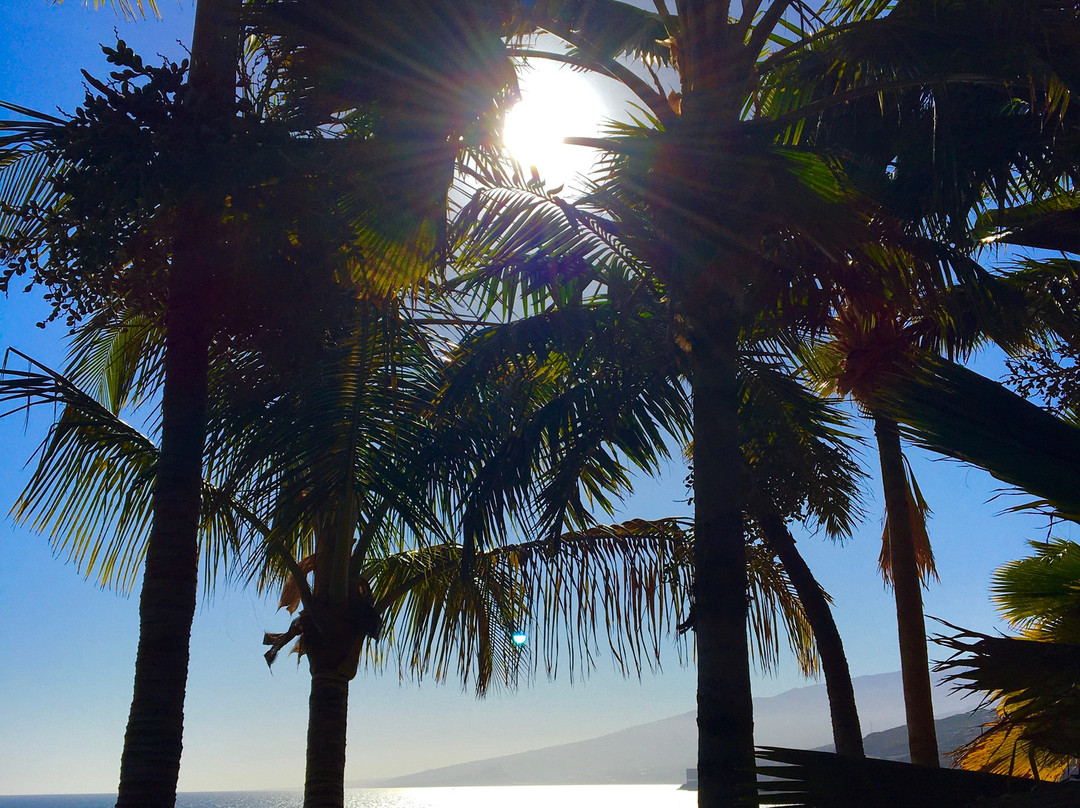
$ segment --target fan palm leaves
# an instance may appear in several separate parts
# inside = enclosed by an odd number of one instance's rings
[[[1031,543],[1035,554],[999,568],[992,583],[993,598],[1010,626],[1021,633],[1019,637],[993,637],[965,631],[938,640],[955,654],[940,666],[957,686],[996,701],[999,719],[986,727],[981,735],[958,751],[957,762],[961,767],[1042,779],[1058,779],[1080,754],[1080,739],[1075,720],[1075,674],[1080,628],[1077,624],[1076,591],[1080,573],[1080,547],[1070,541],[1055,539]]]

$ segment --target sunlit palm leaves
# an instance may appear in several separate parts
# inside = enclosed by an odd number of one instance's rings
[[[138,16],[143,18],[148,10],[155,15],[159,13],[156,0],[109,0],[84,0],[88,5],[91,1],[95,8],[100,8],[108,3],[114,11],[129,19],[134,19]],[[52,0],[58,4],[64,0]]]
[[[937,641],[955,653],[940,666],[958,687],[978,693],[995,703],[1000,717],[977,738],[958,751],[957,760],[962,767],[1046,779],[1057,779],[1080,755],[1080,725],[1078,721],[1077,672],[1080,652],[1080,546],[1070,541],[1056,539],[1031,543],[1036,554],[1001,567],[995,574],[991,590],[999,610],[1021,637],[993,637],[965,630]]]
[[[158,453],[156,445],[140,431],[119,419],[110,409],[60,375],[24,356],[28,369],[19,371],[10,355],[7,368],[0,372],[0,400],[8,407],[23,409],[46,403],[59,410],[59,416],[39,449],[34,472],[12,511],[16,519],[49,536],[57,552],[68,556],[82,573],[103,585],[130,592],[139,577],[151,516],[151,499]],[[221,493],[206,483],[203,494],[207,504],[202,514],[204,583],[210,587],[219,568],[225,569],[236,548],[236,521]]]

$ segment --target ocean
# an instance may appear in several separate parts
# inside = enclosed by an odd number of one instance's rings
[[[518,808],[601,808],[691,808],[696,805],[696,792],[680,790],[677,785],[574,785],[570,786],[514,786],[373,789],[347,789],[345,795],[345,808],[504,808],[509,805]],[[302,808],[302,795],[300,791],[224,792],[183,793],[178,795],[177,808]],[[0,796],[0,808],[113,808],[115,795],[54,795]]]

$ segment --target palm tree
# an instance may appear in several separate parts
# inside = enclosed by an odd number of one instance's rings
[[[984,55],[1001,50],[972,48],[982,59],[972,74],[994,76],[999,85],[998,110],[1005,109],[1033,72],[1040,94],[1048,78],[1041,61],[1034,71],[1014,54],[1040,59],[1054,47],[1041,45],[1071,37],[1074,8],[1050,4],[1025,11],[1010,3],[951,7],[947,25],[942,25],[942,9],[919,3],[836,3],[827,19],[809,4],[793,2],[746,3],[736,18],[730,3],[688,0],[676,4],[675,15],[660,3],[652,22],[662,21],[682,92],[652,92],[644,81],[626,81],[655,119],[655,132],[634,144],[591,141],[612,153],[622,191],[634,193],[651,215],[651,227],[629,218],[635,207],[619,205],[619,235],[625,239],[634,228],[653,262],[691,348],[695,451],[711,463],[695,472],[699,597],[699,765],[702,805],[733,804],[750,796],[752,727],[747,670],[730,664],[732,657],[742,658],[740,555],[743,545],[739,480],[725,479],[724,469],[737,468],[736,370],[740,332],[752,323],[761,299],[795,286],[812,298],[837,300],[836,291],[883,285],[893,290],[936,287],[942,279],[938,262],[866,248],[871,239],[912,247],[911,239],[889,231],[880,212],[846,188],[837,190],[836,176],[798,145],[807,119],[864,97],[877,108],[882,90],[913,90],[905,97],[925,111],[920,120],[930,121],[938,95],[928,104],[927,82],[956,78],[955,66],[971,64],[940,40],[958,30],[988,32],[1019,47],[996,65]],[[624,53],[651,53],[638,38],[595,35],[595,17],[576,20],[562,16],[545,29],[569,42],[585,64],[621,78],[615,57]],[[989,181],[1002,177],[1000,154],[989,169],[980,164],[976,181],[959,189],[942,219],[960,224]],[[1024,109],[1052,109],[1062,96],[1050,75],[1050,90]],[[1042,118],[1026,113],[1020,122],[1037,134]],[[892,177],[892,151],[881,161],[883,179]],[[727,695],[723,706],[709,703],[707,693]],[[769,77],[793,75],[801,81],[773,83]],[[639,35],[645,26],[620,28]],[[908,510],[894,502],[893,514]]]
[[[154,519],[145,562],[134,695],[121,771],[119,805],[173,805],[180,757],[187,651],[197,583],[197,542],[209,351],[222,332],[220,304],[245,287],[233,271],[243,260],[244,239],[236,237],[245,219],[227,208],[236,200],[237,185],[258,188],[281,171],[280,151],[249,147],[275,140],[276,149],[312,153],[312,140],[290,144],[280,138],[304,127],[308,136],[343,108],[340,104],[323,105],[283,126],[284,116],[245,146],[244,134],[252,136],[250,115],[243,128],[236,111],[242,106],[256,118],[267,111],[266,103],[236,103],[242,0],[203,0],[197,8],[189,81],[182,86],[183,66],[148,68],[121,44],[113,58],[126,74],[124,86],[113,88],[91,81],[100,96],[88,101],[83,115],[70,123],[46,119],[32,132],[5,142],[10,151],[40,151],[43,128],[52,128],[54,179],[57,218],[41,227],[40,208],[29,207],[24,229],[4,244],[5,257],[51,289],[56,314],[67,312],[71,321],[93,310],[121,304],[159,311],[165,299],[161,447],[155,479]],[[366,163],[390,171],[404,159],[430,158],[397,179],[424,177],[403,200],[412,203],[395,235],[416,226],[417,217],[441,216],[439,188],[445,192],[462,122],[471,123],[498,93],[470,87],[472,106],[454,116],[422,106],[400,103],[403,88],[419,89],[418,78],[433,79],[427,70],[404,70],[418,47],[446,69],[474,40],[451,37],[433,49],[430,41],[401,43],[401,36],[378,43],[400,63],[376,76],[371,70],[359,93],[338,92],[333,102],[345,100],[349,111],[381,98],[399,114],[383,116],[387,127],[412,119],[417,125],[410,153]],[[309,97],[293,90],[305,77],[295,53],[272,48],[272,38],[263,38],[268,61],[253,72],[266,80],[264,99]],[[141,147],[147,172],[129,172],[117,180],[115,151]],[[309,28],[298,46],[317,53],[320,38]],[[65,240],[64,215],[78,222],[74,239]],[[278,40],[295,46],[303,23]],[[498,59],[499,50],[482,54],[481,65]],[[447,104],[462,100],[460,92],[441,94]],[[249,315],[260,310],[259,300],[240,308]],[[279,79],[282,66],[289,67],[291,85]],[[239,165],[256,176],[237,179]],[[222,170],[207,169],[207,160],[218,160]],[[384,137],[384,152],[400,139]],[[278,164],[265,174],[271,153]],[[79,215],[96,208],[97,219]],[[107,199],[104,215],[94,204]],[[44,238],[52,249],[37,251]],[[505,70],[492,80],[505,83]]]
[[[575,436],[558,465],[584,470],[574,452],[596,439],[619,440],[623,395],[672,396],[681,402],[685,389],[685,346],[681,330],[649,266],[651,241],[624,243],[622,225],[584,199],[570,205],[534,184],[520,180],[521,172],[478,174],[481,188],[456,220],[469,234],[454,263],[478,289],[520,290],[521,300],[509,313],[535,312],[528,317],[483,330],[466,355],[469,361],[460,389],[483,390],[489,374],[521,367],[524,349],[540,377],[546,362],[586,362],[578,375],[591,391],[590,414],[574,416]],[[849,533],[856,513],[857,468],[840,446],[843,435],[838,416],[790,378],[766,342],[757,346],[743,345],[740,363],[740,442],[752,487],[744,507],[760,541],[780,558],[809,616],[822,658],[838,749],[843,754],[862,755],[862,740],[850,676],[827,599],[797,551],[785,521],[813,516],[834,536]],[[675,436],[686,434],[689,419],[670,407],[628,410],[637,421],[650,417]],[[647,471],[649,456],[637,445],[617,444],[627,457]],[[606,393],[608,378],[636,378],[619,396]],[[567,492],[560,488],[547,507],[567,501]],[[514,476],[497,466],[499,480]],[[601,468],[619,468],[612,457]]]
[[[831,169],[808,152],[784,142],[784,134],[802,112],[769,120],[774,111],[764,76],[811,48],[829,26],[808,4],[792,2],[746,3],[737,17],[730,3],[689,0],[678,3],[674,15],[661,3],[648,21],[665,29],[656,39],[666,44],[668,54],[640,48],[641,36],[616,43],[595,34],[588,19],[546,25],[548,31],[569,41],[585,62],[622,77],[614,57],[638,49],[676,66],[680,86],[666,97],[643,82],[628,82],[655,119],[653,132],[636,142],[596,141],[612,155],[613,181],[638,200],[637,206],[616,208],[620,215],[646,210],[651,224],[620,217],[619,236],[637,239],[670,300],[689,349],[689,373],[694,403],[696,576],[695,625],[698,643],[699,800],[703,806],[743,804],[754,799],[752,713],[745,635],[744,488],[732,470],[741,467],[737,425],[739,344],[759,313],[796,279],[828,278],[821,288],[831,288],[840,278],[865,273],[882,254],[866,247],[883,236],[882,219],[841,187]],[[841,7],[833,21],[840,25],[884,11],[884,3]],[[771,53],[765,48],[773,35],[782,40],[789,30],[794,44]]]
[[[140,637],[136,659],[133,698],[124,741],[117,806],[173,806],[182,748],[183,707],[198,576],[198,531],[208,363],[211,332],[206,283],[224,260],[218,226],[225,197],[218,194],[194,194],[177,207],[178,226],[171,244],[163,367],[161,446],[153,496],[153,521],[147,547],[140,598]],[[182,108],[195,149],[209,151],[231,135],[238,41],[236,26],[241,0],[203,0],[198,4],[192,44],[188,94]]]
[[[508,638],[513,631],[527,626],[550,672],[555,667],[566,634],[575,657],[587,667],[600,624],[617,659],[633,672],[659,653],[658,639],[684,619],[691,577],[689,535],[678,521],[634,522],[563,534],[555,547],[547,540],[489,548],[474,559],[469,574],[462,575],[462,546],[437,537],[409,539],[409,523],[424,525],[426,503],[440,499],[431,488],[410,499],[406,470],[421,467],[423,452],[408,451],[408,442],[425,433],[408,423],[407,410],[423,403],[423,374],[413,368],[417,358],[438,369],[438,356],[419,350],[400,326],[364,330],[376,344],[359,351],[356,343],[329,353],[348,359],[340,371],[309,367],[307,384],[292,385],[283,396],[267,397],[266,390],[282,384],[273,373],[261,377],[248,362],[230,374],[244,382],[240,390],[216,369],[211,424],[217,424],[206,466],[222,478],[204,485],[206,553],[224,538],[229,547],[242,546],[244,533],[254,531],[265,554],[264,583],[287,575],[281,605],[303,611],[287,633],[267,636],[269,662],[287,642],[297,637],[312,666],[306,805],[342,805],[346,692],[365,643],[375,665],[397,646],[399,659],[417,671],[446,676],[456,655],[459,672],[482,692],[501,675],[506,684],[517,684],[517,655]],[[27,397],[66,405],[22,503],[24,515],[80,552],[90,525],[101,525],[125,544],[93,548],[91,565],[112,566],[138,550],[140,514],[145,515],[147,478],[152,478],[156,449],[148,440],[65,379],[39,367],[27,372],[8,371],[2,387],[4,401]],[[807,649],[807,627],[792,590],[767,553],[752,553],[751,575],[762,659],[775,658],[776,622],[786,623],[794,648]],[[325,561],[338,537],[342,490],[354,490],[358,519],[345,556],[347,599],[336,606],[322,581],[338,577]],[[124,478],[135,484],[121,497],[116,490]],[[381,355],[409,345],[413,354]],[[435,473],[435,482],[455,479]],[[269,399],[271,408],[251,405]]]
[[[906,467],[896,421],[874,404],[875,391],[881,387],[881,378],[897,372],[910,362],[921,338],[925,339],[925,324],[906,322],[885,305],[869,310],[853,302],[839,312],[832,327],[833,339],[824,348],[832,357],[821,366],[822,350],[814,360],[815,371],[841,396],[850,395],[873,422],[879,458],[886,511],[885,529],[882,539],[881,568],[887,582],[892,583],[895,596],[905,708],[912,764],[928,766],[939,766],[921,592],[921,585],[936,573],[925,520],[929,510],[914,479]]]
[[[843,161],[853,182],[904,218],[911,235],[908,247],[916,256],[926,250],[949,264],[962,283],[951,287],[946,279],[871,291],[865,284],[844,291],[837,302],[830,350],[835,354],[831,374],[838,392],[851,394],[874,423],[887,513],[881,569],[894,585],[912,762],[938,766],[919,582],[936,574],[925,525],[928,509],[915,481],[905,469],[898,426],[891,413],[874,403],[875,387],[891,374],[901,372],[918,350],[942,351],[955,358],[991,337],[1009,351],[1028,341],[1046,315],[1016,293],[1015,282],[992,277],[964,255],[972,250],[966,226],[972,210],[984,208],[989,197],[1001,201],[1043,194],[1067,167],[1068,148],[1048,149],[1047,132],[1057,137],[1071,126],[1063,113],[1053,110],[1066,91],[1056,85],[1071,75],[1071,67],[1051,47],[1035,55],[1029,33],[1046,29],[1048,40],[1072,35],[1051,33],[1050,17],[1066,25],[1070,11],[1048,4],[1043,18],[986,3],[987,24],[1007,38],[1010,45],[996,68],[981,51],[951,55],[952,67],[986,75],[988,82],[934,89],[918,84],[890,88],[883,103],[866,98],[822,111],[806,140]],[[1015,94],[1048,111],[1045,119],[1026,108],[1002,106],[1005,98]],[[873,47],[876,36],[870,26],[866,41],[842,34],[835,39],[854,49]],[[919,71],[944,61],[941,53],[925,50]],[[832,79],[848,69],[837,61],[819,94],[832,92]],[[912,6],[899,5],[889,17],[914,21]],[[779,96],[793,94],[784,75],[775,76]],[[938,18],[941,31],[950,31],[954,9]],[[792,72],[806,71],[806,66],[794,62]],[[1025,89],[1023,75],[1036,76]],[[806,86],[794,81],[795,92]]]

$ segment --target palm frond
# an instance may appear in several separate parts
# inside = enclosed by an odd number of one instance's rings
[[[114,11],[127,19],[133,20],[139,17],[145,18],[147,9],[156,16],[160,16],[156,0],[109,0],[92,0],[94,8],[100,8],[108,2]],[[58,4],[64,0],[51,0]]]
[[[986,762],[999,769],[1002,761],[1010,757],[1016,742],[1023,741],[1032,752],[1043,750],[1057,756],[1080,757],[1080,724],[1076,720],[1078,705],[1076,672],[1080,663],[1080,646],[1056,642],[991,636],[945,624],[956,632],[953,636],[935,636],[934,641],[953,652],[949,658],[936,666],[956,688],[981,694],[988,700],[995,700],[1004,723],[991,726],[987,734],[999,736],[1006,726],[1015,728],[1016,733],[1005,733],[1012,741],[1001,758],[994,756]],[[1038,764],[1029,756],[1032,774],[1038,772]]]
[[[992,598],[1002,614],[1012,627],[1029,639],[1052,640],[1080,645],[1080,545],[1063,539],[1030,542],[1034,555],[1004,565],[995,571],[991,585]]]
[[[747,545],[747,566],[750,603],[748,621],[748,635],[750,649],[764,673],[773,673],[779,665],[782,633],[802,672],[805,676],[815,676],[821,671],[813,632],[795,588],[772,551],[762,544],[753,543]]]
[[[882,403],[902,424],[906,433],[917,443],[929,449],[983,468],[1001,481],[1026,491],[1038,499],[1031,506],[1046,505],[1065,518],[1077,518],[1080,513],[1080,471],[1075,460],[1080,454],[1080,429],[1009,392],[1002,386],[956,364],[943,359],[922,358],[916,373],[894,377],[882,394]]]
[[[1080,197],[1075,193],[1063,192],[1013,208],[997,209],[984,212],[975,223],[972,236],[984,243],[1001,243],[1076,254],[1080,252],[1080,243],[1076,236],[1080,222]]]
[[[11,512],[15,519],[48,536],[56,552],[66,554],[81,573],[103,585],[129,593],[137,581],[149,533],[158,448],[150,439],[60,374],[15,351],[32,368],[23,372],[7,367],[0,371],[0,404],[19,404],[6,415],[44,404],[62,409],[38,450],[34,472]],[[238,513],[231,494],[204,480],[202,488],[203,507],[200,515],[201,549],[205,585],[208,590],[221,575],[227,575],[252,525]]]
[[[1065,806],[1077,798],[1077,784],[1044,784],[1034,791],[1030,780],[987,773],[917,766],[895,761],[844,756],[824,752],[774,747],[758,747],[758,773],[772,779],[759,783],[759,804],[808,808],[974,808],[978,806]]]
[[[587,675],[594,666],[598,641],[605,644],[616,668],[626,674],[639,674],[644,667],[659,665],[663,640],[685,618],[691,575],[687,563],[689,543],[683,524],[674,519],[648,522],[640,520],[563,534],[557,543],[537,541],[494,548],[478,555],[471,577],[461,579],[462,549],[459,545],[424,548],[375,561],[368,568],[379,606],[387,611],[386,650],[373,660],[384,661],[394,643],[401,669],[445,679],[454,665],[464,679],[474,670],[478,692],[495,682],[492,669],[481,667],[478,654],[514,649],[506,645],[515,631],[524,631],[530,639],[518,652],[505,657],[502,684],[516,684],[518,674],[533,675],[541,663],[548,676],[554,676],[564,664],[572,678]],[[467,616],[463,610],[488,603],[488,613]],[[471,600],[467,597],[470,587],[478,587]]]

